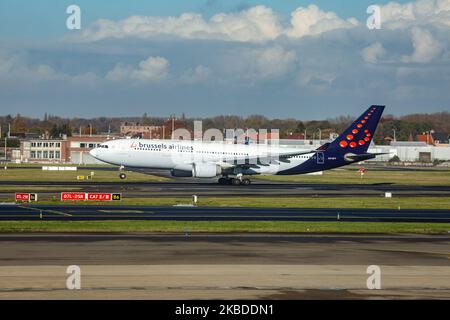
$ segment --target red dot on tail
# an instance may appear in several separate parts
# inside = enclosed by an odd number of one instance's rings
[[[363,146],[365,143],[365,141],[363,140],[359,140],[358,144],[361,146]]]
[[[353,141],[354,136],[350,134],[346,136],[347,140],[351,141],[352,139]]]
[[[340,146],[343,148],[347,147],[348,144],[347,141],[343,140],[340,142]]]
[[[357,146],[356,142],[352,141],[350,144],[351,149],[352,148],[355,148]]]

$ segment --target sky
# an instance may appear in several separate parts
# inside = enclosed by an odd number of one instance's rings
[[[0,114],[17,114],[42,118],[45,113],[68,117],[123,116],[186,114],[194,117],[234,114],[244,116],[259,114],[272,118],[322,119],[358,114],[372,104],[387,105],[387,113],[397,115],[416,113],[450,111],[450,0],[380,1],[360,0],[356,1],[250,0],[178,0],[162,1],[118,0],[114,1],[86,0],[59,1],[51,0],[28,1],[20,0],[1,0],[0,5]],[[74,3],[81,8],[81,30],[68,30],[66,8]],[[370,30],[366,25],[368,5],[378,4],[381,9],[381,29]]]

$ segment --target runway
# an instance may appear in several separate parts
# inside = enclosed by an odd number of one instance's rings
[[[212,207],[178,206],[106,206],[54,205],[50,206],[36,205],[0,205],[0,221],[35,221],[39,220],[54,221],[65,221],[142,220],[200,221],[330,221],[353,222],[419,222],[450,223],[450,210],[422,210],[404,209],[400,210],[382,209],[342,209],[336,208],[314,209],[292,208],[258,208],[236,207]]]
[[[337,235],[321,234],[313,235],[291,234],[193,234],[188,236],[177,234],[1,234],[0,242],[0,299],[313,299],[418,299],[450,299],[450,262],[449,257],[450,237],[446,235]],[[71,265],[78,265],[81,271],[81,290],[66,290],[67,268]],[[366,269],[371,265],[378,265],[381,271],[382,290],[368,290],[367,285],[368,274]]]
[[[222,186],[213,181],[207,182],[196,182],[181,179],[177,182],[128,182],[124,181],[110,182],[83,181],[65,182],[19,181],[0,181],[0,186],[7,186],[15,191],[20,192],[21,187],[41,189],[60,187],[59,191],[41,192],[45,196],[58,197],[59,193],[75,187],[87,192],[121,192],[127,197],[145,197],[149,195],[163,197],[176,197],[197,195],[202,196],[225,197],[247,196],[262,197],[266,196],[301,197],[318,197],[322,196],[329,197],[381,197],[386,192],[390,192],[399,197],[425,197],[429,196],[438,197],[450,197],[450,186],[429,186],[407,185],[375,184],[324,184],[302,183],[281,183],[261,181],[255,181],[249,186]],[[11,192],[0,192],[0,198],[11,198]]]

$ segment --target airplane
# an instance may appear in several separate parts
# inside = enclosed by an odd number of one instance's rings
[[[103,162],[128,168],[164,169],[169,171],[173,177],[218,178],[218,184],[248,185],[252,182],[247,176],[258,175],[294,175],[318,172],[332,169],[374,158],[382,153],[368,153],[368,149],[385,107],[380,105],[372,105],[333,141],[325,144],[315,150],[303,150],[275,145],[243,144],[234,144],[222,142],[213,142],[181,140],[116,139],[105,142],[89,152],[93,157]],[[126,179],[126,174],[122,170],[118,176],[122,179]]]

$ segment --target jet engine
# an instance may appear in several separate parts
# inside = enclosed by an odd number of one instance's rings
[[[222,169],[219,165],[213,164],[196,164],[194,163],[192,167],[192,175],[193,177],[202,178],[213,178],[221,174],[222,173]]]

